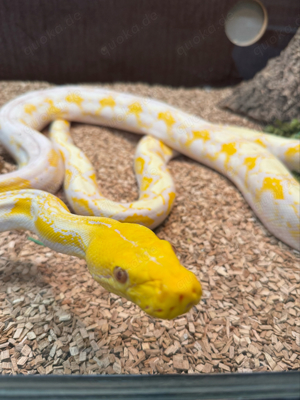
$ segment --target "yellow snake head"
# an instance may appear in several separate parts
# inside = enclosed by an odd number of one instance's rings
[[[103,234],[95,235],[89,244],[86,253],[86,259],[89,270],[95,280],[108,290],[135,303],[148,314],[156,318],[171,319],[188,311],[191,307],[199,302],[202,292],[201,286],[194,274],[183,267],[176,256],[169,242],[160,239],[149,229],[141,225],[124,223],[116,223]]]

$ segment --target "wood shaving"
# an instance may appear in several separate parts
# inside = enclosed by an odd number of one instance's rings
[[[170,162],[170,169],[176,183],[177,197],[171,216],[155,231],[160,238],[170,241],[182,263],[197,275],[203,286],[202,301],[187,314],[170,321],[152,319],[127,300],[107,292],[92,279],[86,268],[85,262],[74,257],[56,253],[29,240],[30,232],[5,232],[0,235],[0,374],[133,374],[198,373],[220,373],[262,371],[282,371],[300,368],[300,286],[299,253],[277,240],[259,222],[238,190],[223,176],[181,155]],[[133,201],[138,193],[132,168],[133,155],[140,136],[116,130],[80,124],[72,124],[72,133],[75,143],[84,150],[94,165],[102,191],[107,197],[120,201]],[[235,124],[255,128],[260,126],[241,117],[217,108],[216,104],[230,93],[230,89],[176,89],[138,84],[116,84],[109,87],[159,99],[214,122]],[[46,82],[0,82],[1,105],[27,91],[50,87]],[[0,146],[0,153],[4,160],[3,173],[16,169],[9,156]],[[58,196],[66,202],[63,193],[59,191]]]

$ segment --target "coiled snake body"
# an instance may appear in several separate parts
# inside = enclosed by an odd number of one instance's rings
[[[28,229],[36,233],[46,245],[58,251],[84,258],[93,277],[107,289],[130,299],[151,315],[162,318],[172,318],[186,311],[199,301],[201,294],[201,287],[195,276],[181,265],[168,242],[158,239],[150,229],[161,223],[171,210],[175,196],[174,185],[165,163],[178,151],[222,173],[234,182],[261,221],[275,236],[295,249],[300,250],[299,207],[299,184],[287,169],[299,170],[300,141],[276,137],[247,129],[228,126],[215,125],[158,101],[104,89],[79,86],[65,86],[25,94],[5,105],[0,111],[0,141],[16,160],[20,170],[0,176],[0,231],[15,229]],[[68,121],[74,121],[111,126],[146,135],[139,144],[135,158],[135,169],[140,190],[139,200],[132,203],[116,203],[104,198],[97,187],[94,170],[82,152],[74,146],[69,135],[69,125]],[[79,216],[70,213],[64,203],[48,192],[54,193],[62,183],[63,177],[66,194],[70,205]],[[51,121],[55,121],[50,128],[51,141],[38,132]]]

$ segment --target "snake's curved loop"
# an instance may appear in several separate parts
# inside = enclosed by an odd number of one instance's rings
[[[65,169],[64,190],[69,203],[76,214],[83,215],[98,216],[112,218],[122,222],[139,223],[152,229],[159,225],[170,213],[175,197],[175,188],[173,180],[167,166],[168,161],[175,156],[176,152],[157,139],[148,135],[141,139],[136,149],[134,160],[134,167],[139,189],[139,200],[129,203],[113,202],[102,195],[96,181],[96,173],[91,163],[82,151],[75,146],[70,135],[70,123],[63,120],[57,120],[50,125],[50,137],[57,150],[61,152],[64,162]]]
[[[87,87],[67,86],[30,93],[22,96],[4,106],[0,113],[0,137],[6,148],[14,155],[21,166],[20,170],[0,177],[0,191],[26,187],[43,189],[53,191],[61,181],[63,172],[61,157],[46,138],[38,133],[48,122],[58,119],[63,119],[110,126],[127,130],[141,134],[149,134],[174,149],[224,174],[236,184],[256,214],[264,224],[275,236],[296,249],[300,250],[300,220],[299,184],[283,164],[295,169],[299,164],[300,145],[298,140],[290,140],[240,128],[214,125],[161,102],[132,95],[114,92],[110,90]],[[144,209],[141,215],[147,217],[149,210]]]

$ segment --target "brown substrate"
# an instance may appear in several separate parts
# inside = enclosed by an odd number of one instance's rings
[[[172,321],[155,320],[126,300],[104,290],[91,278],[83,261],[51,251],[28,240],[29,232],[7,232],[0,234],[0,373],[5,374],[79,374],[129,374],[233,372],[299,369],[300,365],[300,287],[299,254],[273,237],[257,219],[237,189],[223,176],[181,155],[169,163],[176,184],[177,196],[171,215],[156,231],[159,237],[170,241],[183,264],[195,273],[202,283],[204,292],[201,302],[188,313]],[[78,124],[74,124],[71,129],[74,140],[86,153],[95,167],[103,193],[112,199],[128,201],[136,198],[137,192],[132,166],[133,155],[139,136],[115,130]],[[229,90],[177,89],[128,84],[115,84],[113,88],[163,100],[184,110],[218,123],[228,123],[259,128],[246,119],[217,108],[216,104],[229,94]],[[27,91],[47,87],[48,83],[16,82],[0,82],[0,105]],[[0,154],[6,161],[2,173],[14,169],[9,157],[1,147]]]

